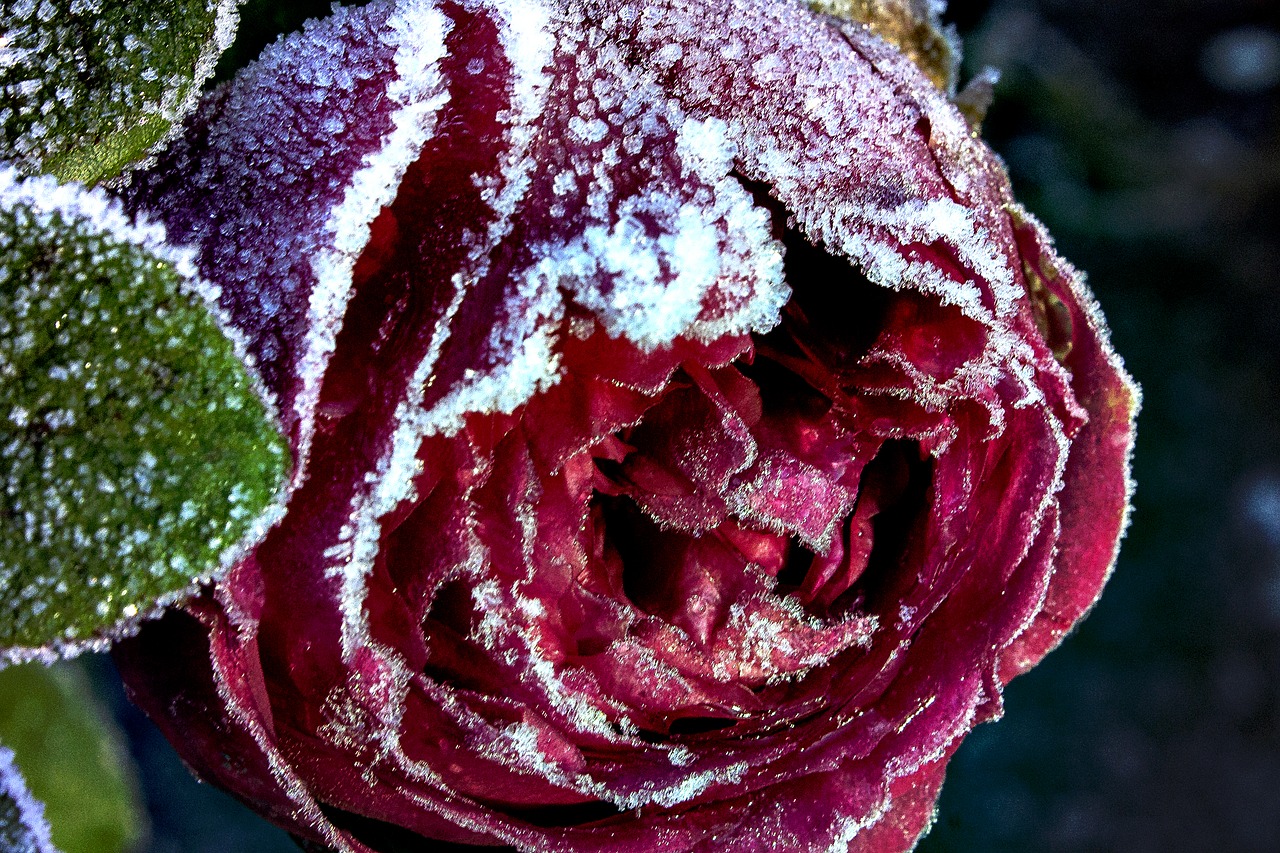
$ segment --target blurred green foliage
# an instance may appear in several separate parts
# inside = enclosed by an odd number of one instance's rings
[[[135,779],[136,770],[117,728],[104,713],[80,667],[75,662],[62,662],[52,667],[29,663],[0,670],[0,741],[13,751],[33,797],[43,802],[55,846],[63,853],[128,853],[142,848],[146,828]]]

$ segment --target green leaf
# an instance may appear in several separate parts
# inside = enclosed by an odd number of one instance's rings
[[[159,145],[178,121],[193,107],[201,86],[213,72],[217,59],[234,38],[240,0],[105,0],[0,0],[0,19],[5,23],[0,38],[0,160],[11,161],[26,173],[48,172],[63,180],[96,183],[115,176]]]
[[[278,518],[289,454],[259,382],[249,373],[228,327],[211,310],[213,293],[203,292],[189,256],[166,245],[160,226],[131,223],[103,193],[62,185],[47,177],[22,181],[12,170],[0,170],[0,609],[0,661],[44,658],[100,646],[232,562]]]
[[[85,673],[74,663],[62,662],[52,668],[30,663],[0,671],[0,740],[15,753],[32,797],[44,804],[44,816],[54,846],[64,853],[122,853],[133,848],[145,833],[133,763],[123,745],[123,738],[95,699]],[[4,831],[0,829],[0,850],[10,851],[3,843]],[[42,853],[49,848],[36,846],[33,850]]]

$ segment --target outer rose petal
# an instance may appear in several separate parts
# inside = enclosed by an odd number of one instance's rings
[[[188,761],[205,769],[205,779],[227,789],[280,826],[323,843],[339,853],[362,853],[369,849],[328,823],[304,781],[295,774],[277,745],[255,654],[241,654],[235,645],[244,640],[225,627],[226,615],[209,600],[192,603],[187,612],[174,611],[148,626],[146,633],[119,642],[113,650],[121,671],[132,675],[129,697],[151,716]],[[165,698],[165,707],[155,705],[160,696]]]
[[[1029,628],[1001,656],[1001,679],[1005,682],[1032,667],[1065,636],[1093,605],[1113,566],[1128,516],[1132,481],[1115,473],[1128,470],[1133,447],[1134,427],[1140,396],[1108,342],[1100,311],[1077,271],[1054,257],[1048,236],[1040,224],[1019,211],[1015,220],[1019,245],[1028,266],[1050,277],[1049,285],[1069,309],[1075,342],[1064,364],[1071,372],[1076,398],[1089,414],[1089,421],[1073,442],[1061,498],[1063,527],[1053,573],[1044,605]]]
[[[1001,686],[1052,648],[1096,597],[1112,563],[1125,511],[1134,396],[1086,290],[1013,201],[1003,171],[952,106],[899,53],[859,28],[841,29],[792,2],[384,2],[313,23],[205,101],[184,138],[132,192],[193,244],[285,406],[299,469],[286,518],[249,560],[200,600],[121,645],[119,660],[137,698],[196,768],[311,842],[341,850],[388,849],[429,838],[548,851],[906,850],[928,824],[946,760],[975,723],[998,716]]]

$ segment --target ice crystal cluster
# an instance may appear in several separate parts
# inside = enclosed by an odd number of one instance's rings
[[[264,531],[279,510],[272,510],[289,455],[238,348],[209,309],[217,295],[198,281],[190,257],[167,246],[163,227],[130,220],[108,197],[44,178],[24,179],[8,168],[0,172],[0,525],[0,598],[8,609],[0,625],[0,645],[8,659],[48,655],[52,649],[103,641],[103,627],[133,621],[180,594],[235,556],[238,543]]]
[[[209,589],[116,647],[133,694],[202,776],[231,790],[311,845],[345,853],[405,849],[432,839],[540,851],[904,851],[927,829],[947,759],[974,724],[999,716],[1002,686],[1037,662],[1093,604],[1111,568],[1125,518],[1135,396],[1088,290],[1012,196],[1005,172],[940,86],[870,24],[823,15],[794,0],[378,0],[307,25],[204,99],[177,140],[127,192],[130,207],[156,215],[193,256],[276,400],[295,461],[286,514],[258,546]],[[874,2],[907,46],[935,20],[932,6]]]
[[[196,100],[217,59],[233,39],[238,0],[76,0],[2,0],[0,12],[0,161],[8,161],[30,174],[48,172],[66,180],[94,182],[114,176],[163,139]]]

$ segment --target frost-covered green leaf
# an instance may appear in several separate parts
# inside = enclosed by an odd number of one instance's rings
[[[46,658],[102,643],[159,606],[178,598],[257,539],[277,515],[289,455],[259,384],[245,368],[235,336],[209,309],[215,295],[202,291],[189,255],[166,246],[161,226],[131,223],[103,193],[58,184],[50,177],[20,180],[11,169],[0,172],[0,609],[0,659]]]
[[[200,87],[213,71],[218,57],[231,43],[236,29],[238,0],[0,0],[0,160],[11,160],[27,173],[49,172],[63,180],[93,183],[115,176],[128,165],[144,157],[194,105]]]
[[[42,805],[52,847],[34,847],[40,853],[56,847],[62,853],[122,853],[134,849],[145,832],[134,766],[124,746],[124,738],[94,696],[88,678],[77,662],[62,662],[52,667],[34,664],[10,667],[0,673],[0,741],[13,751],[32,798]],[[10,852],[0,839],[0,851]]]
[[[42,805],[32,797],[16,765],[12,751],[0,746],[0,850],[4,853],[53,853],[53,848]]]

